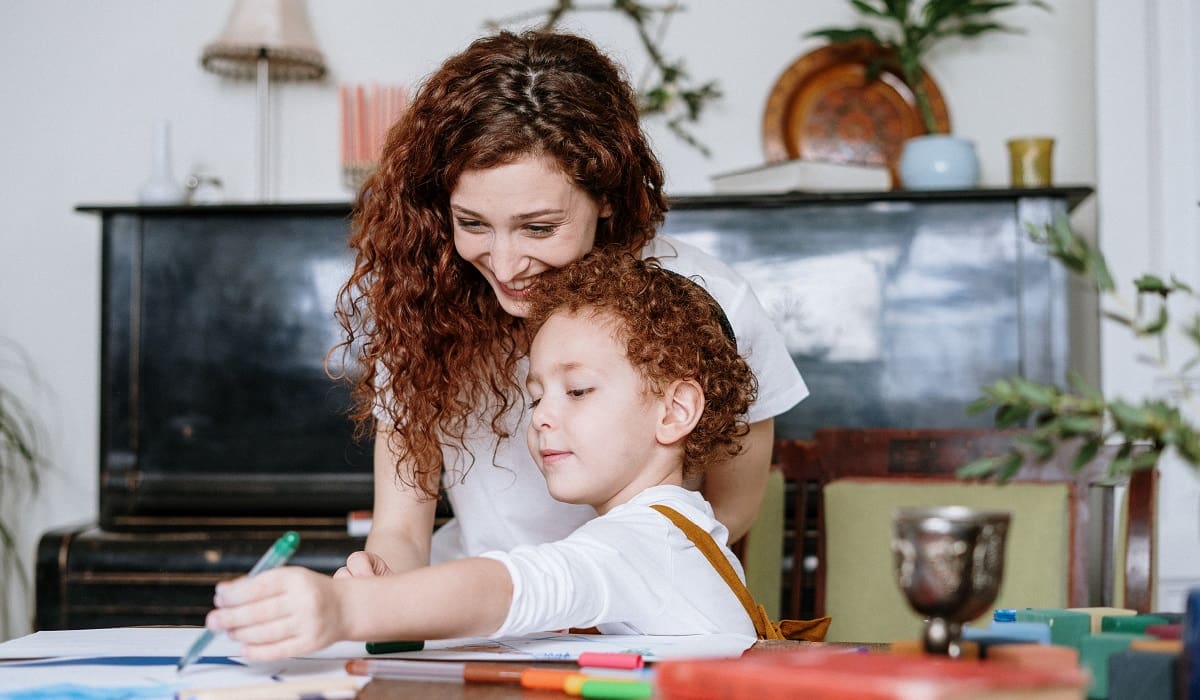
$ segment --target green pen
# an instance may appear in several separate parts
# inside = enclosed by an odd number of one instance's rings
[[[256,563],[246,575],[252,577],[262,572],[285,564],[298,548],[300,541],[299,535],[294,531],[288,531],[275,542],[272,546]],[[177,673],[199,658],[202,652],[215,637],[213,632],[206,629],[197,639],[177,664]]]

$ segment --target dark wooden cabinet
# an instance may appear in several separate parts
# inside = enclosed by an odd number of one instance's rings
[[[370,445],[355,445],[347,415],[350,404],[347,384],[327,377],[324,359],[341,335],[332,313],[337,291],[351,268],[346,205],[313,206],[146,208],[100,208],[103,240],[100,497],[100,525],[109,531],[161,526],[163,518],[295,516],[342,516],[350,509],[371,507]]]
[[[37,571],[38,629],[201,622],[216,581],[241,574],[283,529],[303,530],[298,563],[329,572],[363,541],[344,534],[346,512],[371,507],[371,447],[351,440],[348,388],[326,376],[323,360],[342,335],[332,313],[336,294],[352,267],[347,203],[175,207],[81,206],[78,210],[100,215],[103,244],[101,359],[100,518],[95,527],[47,533],[39,546]],[[776,421],[779,438],[807,438],[818,427],[971,427],[987,423],[963,412],[984,382],[1016,372],[1042,381],[1062,378],[1069,356],[1065,274],[1025,237],[1022,224],[1051,221],[1091,193],[1086,187],[1060,189],[688,197],[675,199],[663,231],[722,258],[745,276],[782,331],[813,395]]]

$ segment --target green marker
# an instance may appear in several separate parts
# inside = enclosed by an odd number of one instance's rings
[[[580,696],[586,699],[603,700],[645,700],[653,697],[654,686],[650,683],[641,681],[611,680],[601,679],[587,679],[582,682],[580,690]]]
[[[370,654],[381,654],[416,651],[421,651],[424,647],[424,641],[389,641],[385,642],[366,642],[366,651]]]
[[[252,577],[262,572],[285,564],[298,548],[300,541],[299,535],[294,531],[288,531],[275,542],[272,546],[256,563],[246,575]],[[214,633],[206,629],[197,639],[178,663],[177,672],[181,671],[188,665],[195,661],[214,638]]]

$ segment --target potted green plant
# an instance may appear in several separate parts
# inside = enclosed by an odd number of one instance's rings
[[[1064,215],[1051,225],[1030,228],[1031,237],[1074,273],[1084,277],[1107,302],[1104,318],[1156,347],[1156,353],[1138,358],[1153,365],[1162,381],[1159,395],[1137,402],[1107,397],[1078,377],[1071,377],[1066,388],[1015,377],[1001,379],[984,388],[984,395],[970,407],[974,412],[993,410],[997,428],[1026,428],[1008,453],[981,459],[960,469],[959,475],[968,478],[993,477],[1006,481],[1029,459],[1045,461],[1069,445],[1076,450],[1072,465],[1077,470],[1089,463],[1106,443],[1120,445],[1108,469],[1114,476],[1156,467],[1164,451],[1171,448],[1188,465],[1200,472],[1200,429],[1180,409],[1193,397],[1197,382],[1196,370],[1200,365],[1200,313],[1194,313],[1173,327],[1169,303],[1173,297],[1198,298],[1192,287],[1177,279],[1145,274],[1132,281],[1136,296],[1132,302],[1119,296],[1103,254],[1080,235],[1072,231]],[[1177,333],[1187,340],[1191,354],[1181,365],[1172,365],[1168,351],[1168,336]]]
[[[43,461],[36,444],[37,430],[33,415],[10,388],[0,381],[0,639],[8,638],[17,628],[13,615],[14,591],[19,595],[28,593],[30,583],[19,549],[18,535],[24,508],[38,488]]]
[[[811,37],[823,37],[834,43],[869,42],[883,49],[881,61],[891,61],[898,65],[905,82],[911,89],[927,135],[912,138],[905,142],[900,164],[901,179],[905,187],[913,189],[967,188],[978,183],[978,162],[972,142],[946,134],[940,134],[927,93],[922,59],[933,46],[952,37],[970,39],[992,32],[1017,30],[992,18],[997,12],[1023,5],[1028,5],[1050,10],[1043,0],[931,0],[921,3],[910,0],[848,0],[867,22],[859,26],[823,28],[807,33]],[[883,64],[868,65],[867,76],[872,79],[880,74]]]

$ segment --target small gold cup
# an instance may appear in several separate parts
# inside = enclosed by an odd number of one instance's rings
[[[1011,185],[1016,188],[1048,187],[1052,185],[1052,155],[1055,139],[1047,137],[1025,137],[1007,140],[1010,158]]]

